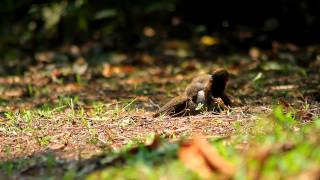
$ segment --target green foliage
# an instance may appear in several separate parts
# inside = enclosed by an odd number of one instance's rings
[[[198,111],[203,109],[204,108],[204,104],[200,103],[198,103],[196,109],[194,109]]]
[[[31,98],[34,94],[34,89],[32,85],[33,84],[28,84],[27,91],[28,89],[28,94]]]
[[[96,145],[99,141],[98,137],[98,133],[96,129],[92,128],[90,128],[89,131],[90,136],[89,143],[94,144],[92,145]]]
[[[76,177],[76,172],[73,170],[69,170],[64,174],[63,179],[64,180],[74,180]]]
[[[14,113],[12,112],[5,112],[5,116],[8,120],[9,118],[10,124],[16,124],[17,120],[17,118],[16,118]]]
[[[289,128],[295,125],[296,124],[296,120],[294,118],[294,113],[292,112],[284,113],[282,106],[277,106],[275,107],[273,112],[277,122],[278,123],[284,127],[287,128]]]
[[[33,117],[33,115],[31,111],[29,110],[24,111],[22,113],[22,117],[27,124],[28,124],[32,123]]]
[[[102,117],[105,111],[105,104],[101,102],[95,102],[92,104],[93,112],[93,113],[95,116]]]
[[[49,136],[43,136],[45,137],[40,137],[37,139],[40,146],[42,146],[47,147],[49,144],[51,140],[51,137]]]
[[[191,172],[185,168],[183,164],[174,160],[177,155],[177,151],[178,147],[177,144],[171,144],[166,142],[162,142],[159,148],[154,149],[146,148],[144,145],[135,143],[120,152],[120,156],[123,156],[126,160],[126,165],[116,165],[112,167],[107,168],[95,174],[90,175],[87,179],[95,179],[98,174],[100,179],[128,179],[158,179],[164,176],[170,177],[174,179],[185,177],[189,179],[194,179],[198,176],[195,173]],[[137,150],[133,154],[132,148]],[[167,164],[164,167],[163,164]]]
[[[0,164],[0,169],[3,169],[5,173],[9,176],[11,176],[13,172],[14,168],[14,163],[12,162],[5,162]]]
[[[175,10],[176,4],[176,0],[152,1],[140,0],[136,2],[124,1],[116,1],[112,0],[95,2],[85,0],[65,1],[54,0],[46,3],[40,2],[32,2],[24,1],[12,3],[12,1],[5,0],[0,7],[1,16],[7,18],[2,18],[0,22],[0,45],[1,47],[0,54],[4,54],[5,60],[17,60],[22,54],[18,51],[14,50],[9,46],[15,45],[19,48],[30,50],[42,50],[45,48],[54,46],[54,42],[60,42],[47,40],[57,40],[61,39],[73,41],[84,41],[95,34],[97,30],[104,34],[110,35],[115,32],[120,33],[132,34],[139,35],[143,26],[140,22],[143,17],[147,17],[152,14],[167,14]],[[126,30],[130,27],[130,33]],[[39,42],[41,46],[36,45]]]

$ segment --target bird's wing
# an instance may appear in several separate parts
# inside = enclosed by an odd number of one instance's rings
[[[154,117],[160,116],[159,115],[164,113],[168,114],[177,113],[180,111],[184,110],[186,108],[188,104],[187,104],[190,99],[186,96],[184,95],[180,95],[182,96],[178,96],[172,99],[159,109],[153,116]]]

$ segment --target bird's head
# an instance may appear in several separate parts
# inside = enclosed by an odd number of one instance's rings
[[[213,83],[212,82],[212,87],[211,91],[213,96],[217,97],[221,96],[224,92],[225,87],[226,87],[227,82],[229,78],[229,73],[224,69],[220,68],[216,70],[215,70],[212,75],[212,79]]]
[[[214,81],[215,80],[220,80],[226,82],[228,81],[229,75],[229,73],[224,69],[220,68],[216,70],[215,70],[212,75]]]

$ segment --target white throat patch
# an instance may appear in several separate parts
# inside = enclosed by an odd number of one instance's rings
[[[197,95],[197,99],[196,102],[199,103],[205,104],[206,98],[205,99],[205,94],[204,90],[200,90],[202,91],[198,91]]]

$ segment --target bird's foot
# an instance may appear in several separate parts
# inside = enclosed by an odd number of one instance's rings
[[[213,107],[213,110],[219,111],[228,110],[229,108],[230,107],[226,105],[223,100],[219,97],[217,98],[212,98],[212,103],[211,103]]]

